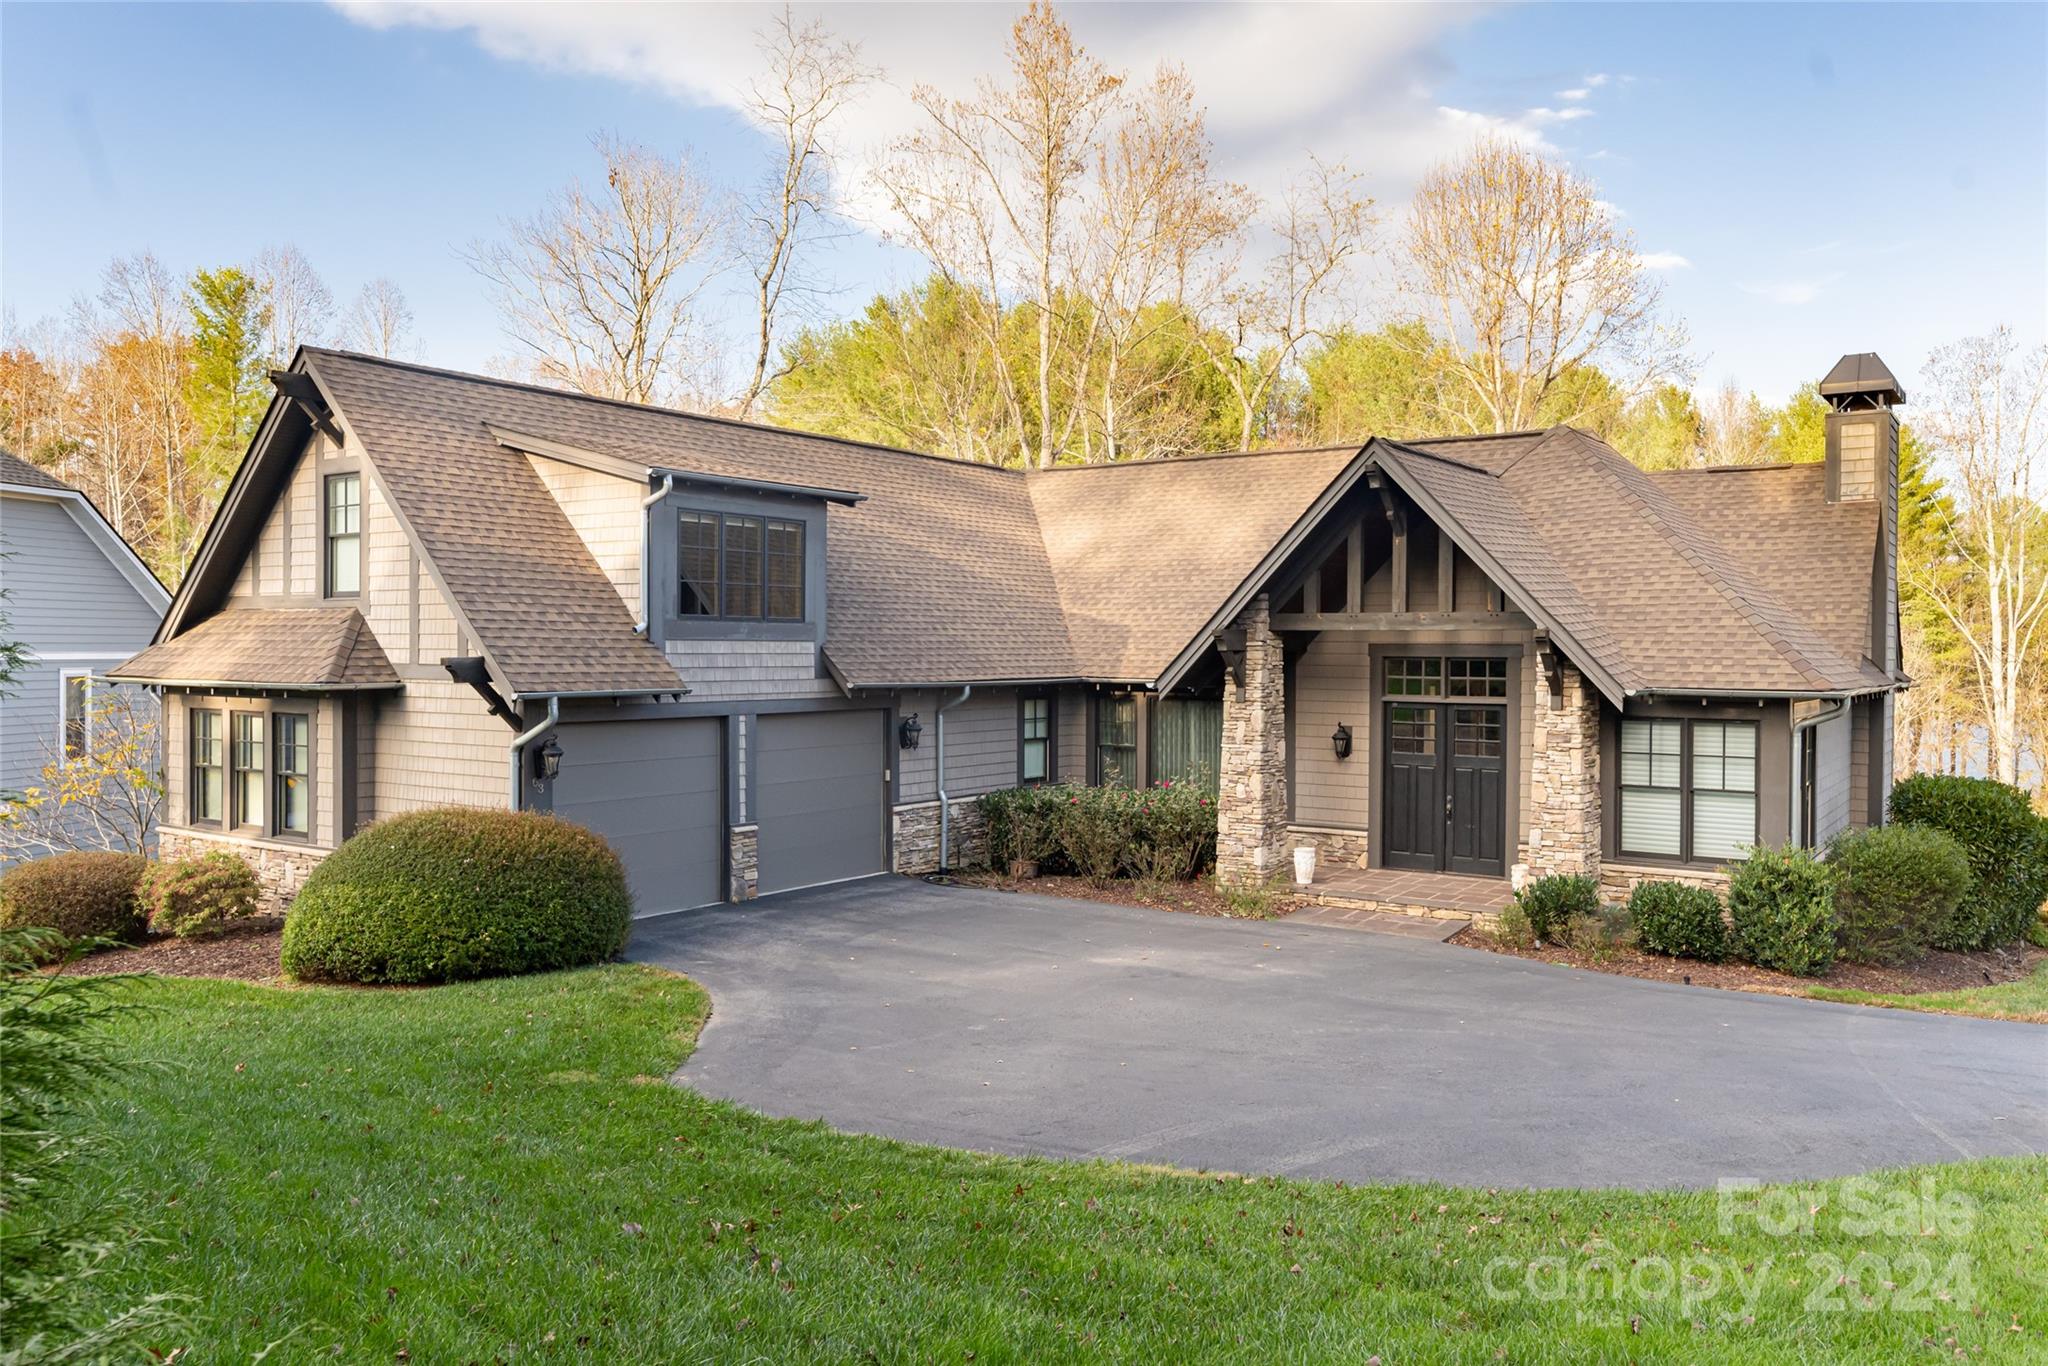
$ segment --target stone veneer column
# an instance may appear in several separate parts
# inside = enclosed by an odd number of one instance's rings
[[[750,824],[728,827],[728,901],[739,902],[752,899],[757,892],[758,831],[756,826]]]
[[[1554,694],[1542,668],[1531,667],[1533,694],[1530,776],[1530,824],[1521,855],[1532,877],[1559,874],[1601,875],[1602,807],[1599,768],[1600,697],[1573,665],[1561,663],[1561,688]]]
[[[1288,811],[1286,784],[1285,709],[1282,640],[1271,630],[1269,598],[1261,593],[1236,621],[1244,633],[1243,684],[1226,680],[1222,724],[1221,770],[1219,777],[1217,875],[1225,881],[1263,881],[1277,872],[1283,859]]]

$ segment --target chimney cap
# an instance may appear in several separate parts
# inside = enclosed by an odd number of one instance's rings
[[[1838,408],[1853,406],[1850,400],[1863,399],[1887,407],[1907,402],[1905,392],[1876,353],[1855,353],[1843,356],[1820,382],[1817,392]]]

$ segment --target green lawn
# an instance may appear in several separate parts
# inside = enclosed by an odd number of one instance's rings
[[[1422,1361],[2042,1360],[2048,1352],[2048,1159],[2003,1160],[1891,1173],[1868,1189],[1826,1184],[1769,1194],[1722,1230],[1714,1194],[1524,1193],[1237,1179],[1117,1165],[995,1158],[840,1135],[821,1126],[766,1119],[664,1084],[706,1012],[705,996],[689,982],[635,966],[421,991],[276,990],[215,982],[147,981],[118,1044],[136,1060],[125,1088],[96,1107],[110,1163],[77,1198],[119,1200],[146,1237],[104,1283],[111,1305],[165,1289],[186,1294],[189,1325],[156,1345],[192,1345],[196,1362],[241,1361],[282,1339],[269,1360],[461,1362],[475,1360],[1055,1360],[1103,1357]],[[1474,1097],[1474,1117],[1515,1143],[1514,1119]],[[1850,1206],[1886,1214],[1901,1201],[1894,1227],[1858,1232]],[[1805,1226],[1774,1234],[1758,1226],[1758,1208]]]
[[[1847,1003],[2048,1023],[2048,961],[2043,962],[2026,978],[2001,985],[1942,992],[1914,994],[1889,994],[1819,987],[1808,989],[1815,998]]]

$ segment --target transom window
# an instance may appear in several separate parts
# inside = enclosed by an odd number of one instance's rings
[[[1386,691],[1389,695],[1438,697],[1443,695],[1443,660],[1435,658],[1396,657],[1386,661]]]
[[[1385,695],[1397,697],[1443,697],[1473,699],[1504,699],[1508,692],[1508,660],[1504,657],[1392,657],[1384,662]]]
[[[325,581],[327,594],[331,596],[355,595],[361,591],[361,485],[359,472],[329,475],[324,483]]]
[[[1136,700],[1129,695],[1103,697],[1097,709],[1096,750],[1098,782],[1102,785],[1132,787],[1138,785],[1136,734]]]
[[[1021,783],[1046,783],[1051,779],[1052,701],[1046,697],[1024,697],[1020,705],[1020,749],[1019,770]]]
[[[1757,724],[1748,722],[1623,719],[1619,750],[1620,846],[1622,853],[1719,862],[1737,857],[1757,840]]]
[[[802,521],[687,510],[678,513],[678,616],[800,622],[804,616],[805,525]]]

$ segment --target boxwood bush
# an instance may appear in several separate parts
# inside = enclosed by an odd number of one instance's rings
[[[1591,877],[1573,874],[1555,874],[1535,879],[1515,894],[1514,900],[1536,941],[1567,945],[1585,936],[1598,924],[1601,906],[1598,885]]]
[[[1036,861],[1046,873],[1068,873],[1100,880],[1127,877],[1161,880],[1190,880],[1208,871],[1214,864],[1216,836],[1215,792],[1201,785],[1166,781],[1144,789],[1058,785],[1000,790],[977,799],[988,826],[991,865],[1000,870],[1016,859]]]
[[[1837,935],[1842,957],[1850,961],[1890,965],[1917,962],[1952,922],[1956,909],[1974,884],[1972,870],[1962,846],[1944,831],[1928,826],[1897,824],[1840,834],[1830,845],[1829,864],[1836,874]]]
[[[1690,958],[1712,963],[1724,961],[1730,954],[1729,935],[1721,900],[1715,892],[1707,888],[1671,881],[1647,881],[1636,884],[1628,900],[1628,912],[1638,945],[1645,950],[1669,956]]]
[[[317,867],[288,911],[282,945],[282,967],[296,978],[367,983],[426,983],[555,969],[604,961],[622,949],[630,924],[631,902],[620,858],[598,835],[564,820],[533,814],[445,807],[380,821],[346,842]]]
[[[2026,792],[1989,779],[1923,774],[1900,781],[1891,792],[1889,811],[1892,822],[1943,829],[1960,844],[1974,873],[1974,884],[1932,939],[1934,947],[1957,950],[1984,949],[2012,943],[2024,937],[2048,895],[2048,823],[2033,812]]]
[[[1835,880],[1831,869],[1802,847],[1758,848],[1732,870],[1728,902],[1733,949],[1739,956],[1759,966],[1800,976],[1818,976],[1833,964],[1837,951],[1834,902]]]
[[[217,934],[227,922],[254,916],[261,892],[260,882],[246,860],[226,850],[215,850],[196,857],[166,861],[150,866],[139,889],[151,928],[183,939]]]
[[[67,941],[96,937],[131,944],[141,938],[146,918],[137,891],[148,861],[141,855],[114,852],[82,851],[61,853],[17,865],[0,877],[0,928],[42,927],[57,931]]]

